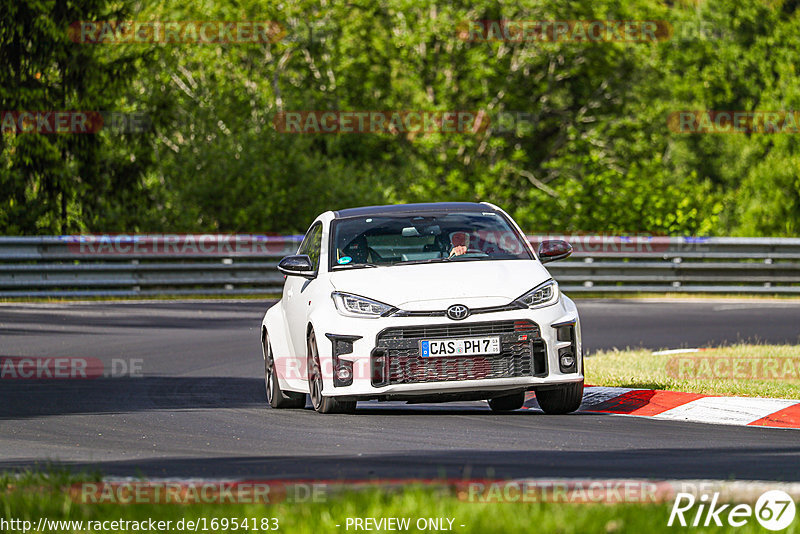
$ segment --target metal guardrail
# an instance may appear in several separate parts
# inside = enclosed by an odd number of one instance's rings
[[[284,277],[275,269],[279,259],[297,249],[302,236],[240,235],[148,235],[125,236],[0,237],[0,298],[186,295],[231,295],[280,293]],[[549,264],[548,268],[567,293],[648,292],[786,294],[800,294],[800,238],[701,238],[632,236],[553,235],[528,237],[535,244],[544,239],[565,239],[573,245],[574,253],[570,259]]]

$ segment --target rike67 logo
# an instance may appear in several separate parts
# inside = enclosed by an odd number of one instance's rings
[[[753,507],[747,504],[720,504],[720,493],[714,493],[712,497],[705,493],[701,494],[697,499],[692,493],[677,493],[668,521],[668,526],[679,525],[685,527],[698,527],[721,526],[740,527],[745,525],[754,518],[763,528],[773,531],[785,530],[793,522],[796,512],[795,504],[791,496],[782,490],[772,490],[764,493],[760,496]]]

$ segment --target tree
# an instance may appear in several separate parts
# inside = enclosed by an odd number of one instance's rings
[[[105,128],[96,134],[52,133],[16,133],[13,128],[6,128],[0,136],[0,232],[5,234],[28,233],[65,233],[87,230],[111,230],[111,226],[124,227],[136,219],[137,207],[143,200],[142,170],[152,161],[152,151],[146,136],[128,133],[117,135]],[[86,20],[123,20],[129,13],[127,5],[103,0],[86,0],[77,3],[60,0],[2,0],[0,27],[0,62],[5,66],[0,72],[0,110],[7,112],[53,112],[74,111],[94,113],[124,110],[128,85],[137,73],[137,62],[143,58],[142,52],[113,46],[79,43],[70,39],[70,23]]]

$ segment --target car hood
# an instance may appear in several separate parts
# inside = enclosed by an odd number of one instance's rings
[[[508,303],[551,277],[542,264],[535,260],[481,260],[446,263],[389,266],[372,268],[359,268],[332,272],[329,279],[336,290],[368,297],[409,311],[440,309],[458,303],[471,307],[504,305]]]

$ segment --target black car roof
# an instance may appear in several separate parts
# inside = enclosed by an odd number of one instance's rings
[[[363,216],[393,215],[398,214],[425,212],[425,213],[436,212],[459,212],[494,211],[492,207],[482,203],[464,202],[441,202],[439,203],[427,203],[405,204],[374,206],[350,208],[334,211],[335,218],[341,218]]]

